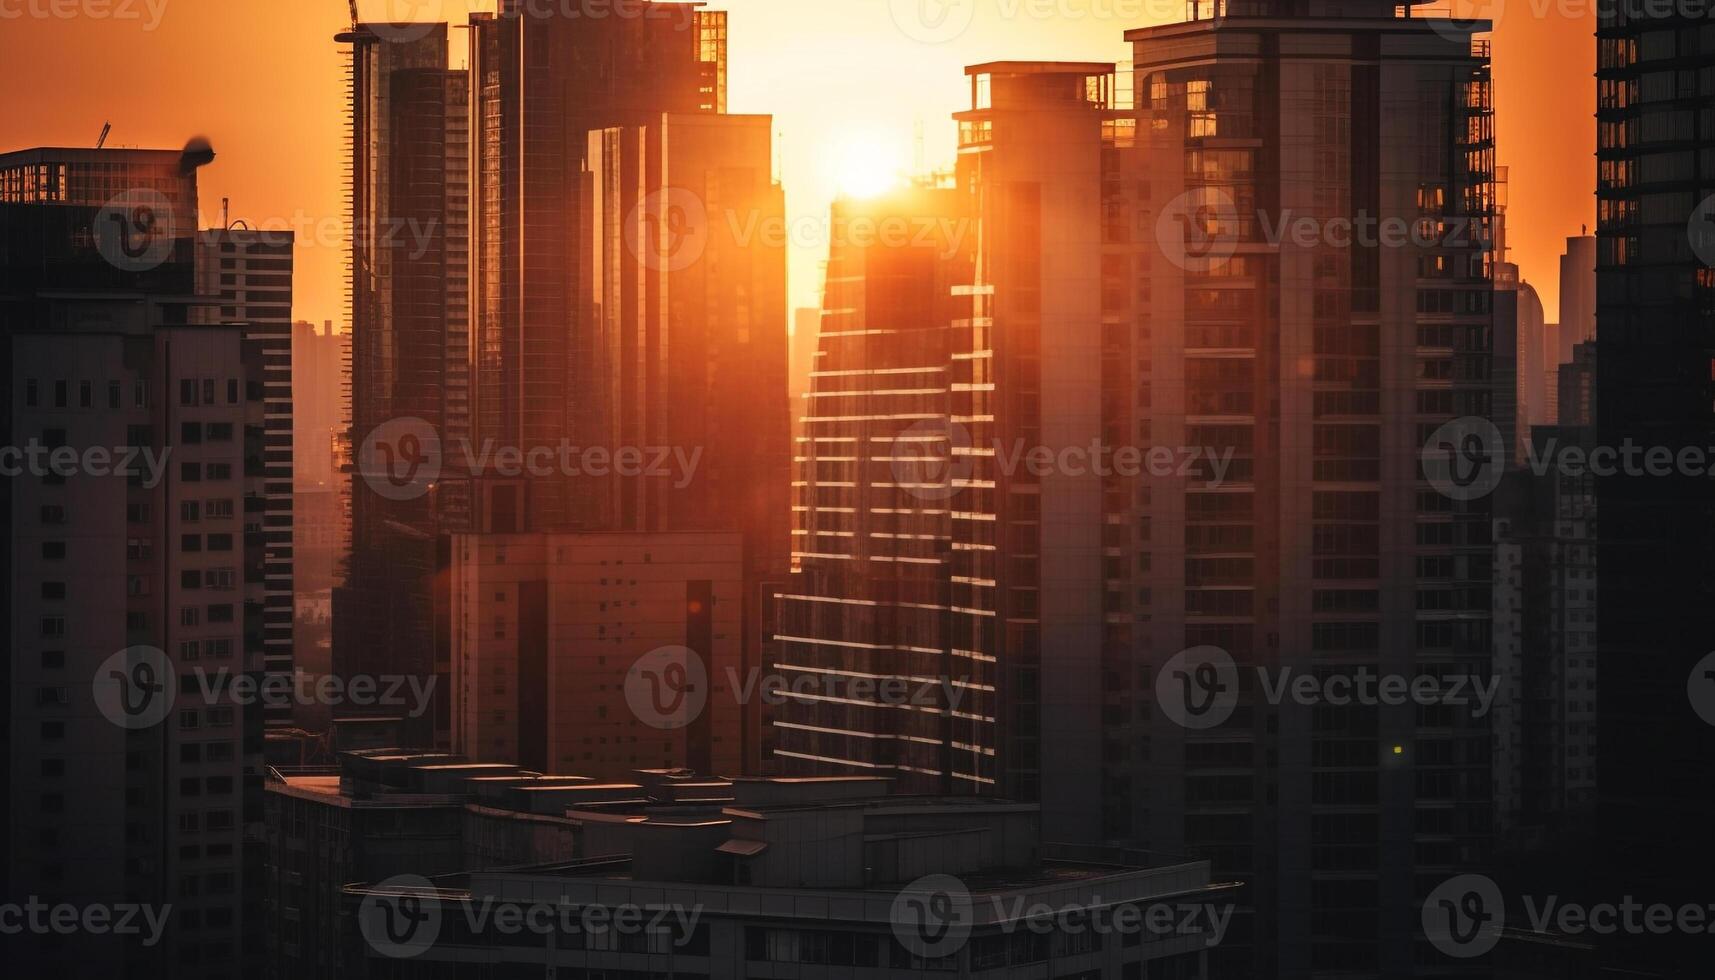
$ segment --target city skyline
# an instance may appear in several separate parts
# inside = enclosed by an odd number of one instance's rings
[[[0,802],[0,943],[31,977],[459,980],[965,976],[990,980],[1703,980],[1715,935],[1715,573],[1715,6],[1679,4],[1394,0],[829,0],[338,0],[315,8],[189,0],[0,0],[0,210]],[[65,136],[101,93],[98,135]],[[83,42],[57,76],[40,61]]]
[[[142,91],[101,91],[97,71],[66,75],[53,106],[24,104],[0,119],[0,150],[39,145],[91,146],[104,123],[112,121],[114,146],[177,146],[200,132],[227,153],[205,173],[204,215],[212,220],[220,198],[232,198],[234,215],[298,231],[299,298],[293,318],[347,325],[342,308],[339,157],[343,150],[339,50],[326,39],[350,23],[342,0],[266,6],[203,0],[170,0],[154,28],[139,0],[136,20],[20,19],[6,23],[29,28],[30,44],[9,50],[25,32],[0,32],[0,86],[13,88],[55,66],[125,64],[139,39],[171,67],[142,99]],[[858,158],[886,171],[916,172],[918,132],[924,141],[923,169],[950,169],[957,154],[952,115],[966,102],[957,82],[964,65],[1010,59],[1124,62],[1130,55],[1123,31],[1181,18],[1183,0],[947,0],[951,27],[927,32],[913,28],[917,0],[735,0],[711,5],[729,11],[733,49],[729,112],[773,114],[791,237],[789,301],[794,308],[818,306],[827,244],[827,209]],[[1561,242],[1595,220],[1594,181],[1587,163],[1595,153],[1594,99],[1593,2],[1533,0],[1504,5],[1494,31],[1500,165],[1513,167],[1514,258],[1552,311],[1556,306]],[[494,0],[360,0],[360,15],[427,22],[468,9],[491,9]],[[199,88],[208,75],[253,70],[260,63],[270,98],[293,111],[256,114],[253,98]],[[273,42],[255,51],[222,39],[265,35]],[[628,0],[578,0],[592,10],[607,11]],[[874,178],[858,167],[860,190]]]

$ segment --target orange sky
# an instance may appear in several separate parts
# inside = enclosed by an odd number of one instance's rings
[[[191,134],[207,134],[220,156],[200,177],[205,223],[217,223],[221,197],[232,198],[232,217],[299,232],[296,316],[343,323],[339,235],[344,84],[334,33],[350,22],[344,0],[0,0],[0,151],[38,145],[92,145],[106,120],[114,123],[109,145],[177,148]],[[901,29],[893,13],[940,0],[729,0],[710,5],[730,10],[730,111],[775,114],[780,166],[797,240],[810,241],[835,193],[842,151],[877,154],[911,170],[917,161],[915,132],[922,122],[924,163],[933,168],[951,163],[954,135],[949,114],[963,106],[963,65],[999,59],[1126,60],[1123,30],[1183,16],[1177,0],[946,0],[957,26],[960,6],[975,3],[974,20],[956,38],[931,45]],[[1513,255],[1555,319],[1559,255],[1565,238],[1593,221],[1594,0],[1511,0],[1495,33],[1500,162],[1510,167],[1509,234]],[[791,303],[801,307],[818,302],[821,249],[803,243],[791,255]],[[361,0],[364,17],[464,9],[468,0]]]

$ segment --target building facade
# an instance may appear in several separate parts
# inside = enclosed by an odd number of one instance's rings
[[[352,541],[341,584],[334,592],[334,667],[341,677],[392,675],[431,678],[442,691],[449,677],[443,619],[437,619],[434,574],[440,559],[437,542],[442,531],[468,528],[471,508],[469,333],[469,94],[467,73],[449,67],[448,29],[443,23],[409,40],[362,25],[336,39],[351,46],[352,265],[351,433],[354,472],[350,481]],[[418,745],[445,744],[447,718],[445,705],[407,721]],[[388,463],[399,454],[435,466],[433,478],[401,487]]]
[[[1614,452],[1630,446],[1673,453],[1715,445],[1715,261],[1707,220],[1715,187],[1715,134],[1710,118],[1715,96],[1707,70],[1715,41],[1698,13],[1604,3],[1599,12],[1597,39],[1598,150],[1596,254],[1597,443]],[[1715,503],[1706,474],[1677,465],[1672,476],[1615,474],[1598,480],[1600,592],[1599,596],[1598,833],[1622,835],[1604,849],[1603,889],[1652,894],[1661,902],[1694,901],[1711,854],[1710,836],[1698,830],[1715,818],[1715,783],[1700,777],[1715,750],[1715,726],[1708,723],[1708,622],[1715,585],[1706,568],[1715,529]],[[1617,962],[1693,975],[1708,959],[1700,937],[1652,938],[1615,942]]]
[[[8,962],[32,975],[219,976],[256,965],[260,923],[252,893],[260,878],[262,703],[237,686],[265,676],[265,547],[247,525],[265,497],[266,364],[263,347],[237,325],[204,325],[196,273],[196,170],[211,154],[188,151],[41,149],[0,156],[0,277],[6,446],[39,445],[55,453],[0,482],[6,522],[3,599],[10,637],[4,723],[10,733],[5,760],[5,894],[157,916],[160,928],[128,936],[31,933],[9,938]]]
[[[505,760],[538,771],[574,772],[610,779],[643,768],[688,768],[715,774],[741,774],[745,767],[741,693],[746,679],[760,680],[760,670],[743,659],[744,541],[736,532],[453,535],[448,574],[452,631],[454,746],[462,754]]]
[[[263,232],[237,227],[200,231],[197,236],[197,293],[218,299],[218,304],[202,308],[208,322],[243,324],[245,340],[257,347],[264,366],[263,393],[266,409],[260,446],[246,447],[247,453],[260,455],[263,476],[259,494],[245,500],[244,533],[261,549],[264,602],[262,611],[264,671],[279,682],[292,677],[294,658],[293,633],[295,617],[293,511],[294,470],[292,297],[294,234],[288,231]],[[291,724],[291,711],[287,705],[272,704],[265,707],[265,725],[279,728]]]

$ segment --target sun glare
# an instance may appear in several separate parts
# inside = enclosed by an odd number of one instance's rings
[[[879,142],[866,140],[845,142],[838,147],[833,163],[839,189],[844,195],[860,198],[874,197],[899,184],[901,163],[898,156]]]

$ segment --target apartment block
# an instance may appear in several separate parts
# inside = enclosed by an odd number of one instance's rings
[[[263,232],[233,227],[197,233],[197,292],[219,300],[201,309],[201,321],[242,324],[245,341],[257,347],[264,366],[263,397],[266,406],[260,445],[246,450],[260,455],[264,481],[255,500],[246,500],[245,533],[261,548],[264,580],[263,637],[264,670],[280,682],[292,677],[294,608],[293,493],[294,484],[292,318],[294,233],[287,231]],[[267,705],[263,718],[268,727],[286,727],[293,722],[287,705]]]
[[[645,768],[688,768],[717,775],[743,772],[742,691],[762,675],[742,661],[744,560],[743,537],[735,531],[642,533],[453,535],[448,569],[454,674],[451,695],[454,750],[466,755],[510,762],[540,772],[575,772],[607,780]]]

